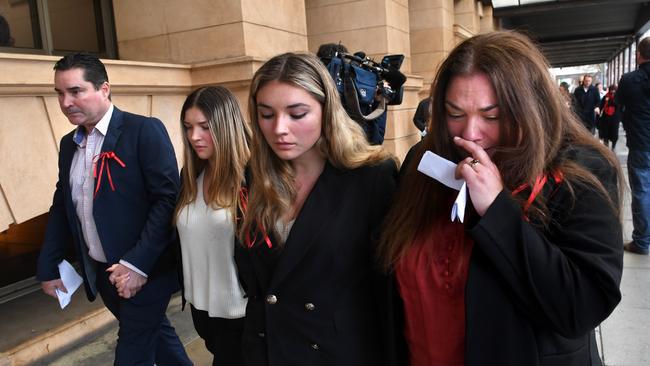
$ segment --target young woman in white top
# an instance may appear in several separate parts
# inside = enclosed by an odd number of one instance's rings
[[[240,196],[245,167],[250,156],[248,144],[250,136],[249,128],[243,118],[236,98],[226,88],[210,86],[197,89],[188,96],[181,110],[181,121],[184,134],[184,164],[181,174],[182,186],[176,210],[175,220],[180,240],[183,273],[184,299],[191,304],[192,319],[197,332],[205,341],[206,347],[214,355],[213,366],[241,365],[242,361],[241,335],[247,300],[239,283],[233,256],[238,212],[242,212]]]

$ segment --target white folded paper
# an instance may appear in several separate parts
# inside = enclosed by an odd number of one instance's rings
[[[430,151],[426,151],[423,156],[419,164],[417,169],[424,174],[439,181],[443,184],[453,189],[459,190],[459,193],[452,207],[451,214],[451,221],[454,221],[457,217],[462,224],[464,216],[466,206],[467,194],[466,182],[462,179],[455,179],[455,172],[457,164],[445,159]]]
[[[72,295],[79,287],[83,281],[81,276],[77,273],[70,263],[65,260],[63,260],[58,266],[60,274],[60,277],[68,293],[63,292],[58,289],[55,290],[62,310],[70,303]]]

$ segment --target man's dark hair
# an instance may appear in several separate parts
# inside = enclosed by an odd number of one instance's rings
[[[637,46],[637,50],[642,57],[642,58],[646,60],[650,60],[650,37],[645,37],[647,38],[642,39]]]
[[[327,65],[333,56],[334,57],[337,52],[349,53],[347,49],[343,44],[330,43],[326,43],[319,46],[317,53],[317,57]]]
[[[108,76],[104,64],[95,56],[91,54],[81,52],[83,53],[75,53],[67,55],[60,59],[54,66],[54,70],[59,71],[64,71],[77,68],[84,70],[83,75],[85,81],[92,83],[96,90],[100,89],[104,82],[108,82]]]

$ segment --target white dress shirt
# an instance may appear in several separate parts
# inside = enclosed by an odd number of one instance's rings
[[[90,257],[99,262],[106,263],[107,260],[100,241],[93,215],[93,206],[94,184],[93,169],[96,162],[96,157],[100,154],[103,143],[112,115],[114,108],[112,103],[106,113],[88,134],[84,126],[78,126],[72,140],[77,144],[77,148],[74,154],[71,166],[70,175],[70,183],[72,194],[72,200],[81,225],[83,237],[89,249],[89,253]]]
[[[107,261],[97,230],[93,215],[93,203],[95,186],[93,172],[107,132],[114,109],[112,103],[106,113],[88,134],[84,126],[78,126],[72,140],[78,145],[73,157],[70,173],[70,183],[73,203],[81,225],[83,237],[89,250],[89,256],[97,262],[106,263]],[[120,263],[143,276],[148,277],[145,273],[126,261],[120,260]]]

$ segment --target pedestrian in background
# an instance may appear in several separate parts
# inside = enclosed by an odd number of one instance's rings
[[[422,137],[426,136],[426,130],[430,116],[430,106],[429,97],[423,99],[419,102],[415,113],[413,118],[413,122],[416,127],[419,130]]]
[[[581,85],[574,89],[574,93],[575,111],[582,121],[584,126],[590,131],[592,135],[595,133],[596,121],[596,115],[599,113],[598,106],[600,102],[600,96],[598,91],[592,84],[592,76],[588,74],[584,74]]]
[[[569,84],[564,81],[560,83],[559,88],[561,95],[563,98],[565,105],[572,110],[576,109],[575,108],[574,96],[570,93],[569,88]]]
[[[620,109],[615,102],[615,95],[617,88],[616,84],[609,85],[609,87],[607,92],[601,101],[599,108],[600,112],[598,120],[598,133],[599,137],[606,146],[610,147],[610,141],[611,143],[611,148],[614,152],[618,140],[619,128],[622,114]]]
[[[602,98],[606,95],[607,91],[603,86],[603,84],[599,82],[598,81],[595,85],[599,95],[599,97],[602,101]]]
[[[629,182],[632,195],[631,207],[632,211],[633,225],[632,241],[625,245],[625,250],[637,254],[648,255],[650,251],[650,38],[645,38],[638,43],[636,54],[636,61],[639,66],[637,70],[624,74],[619,83],[615,98],[616,104],[623,108],[623,124],[626,134],[627,146],[629,150],[627,162]]]

